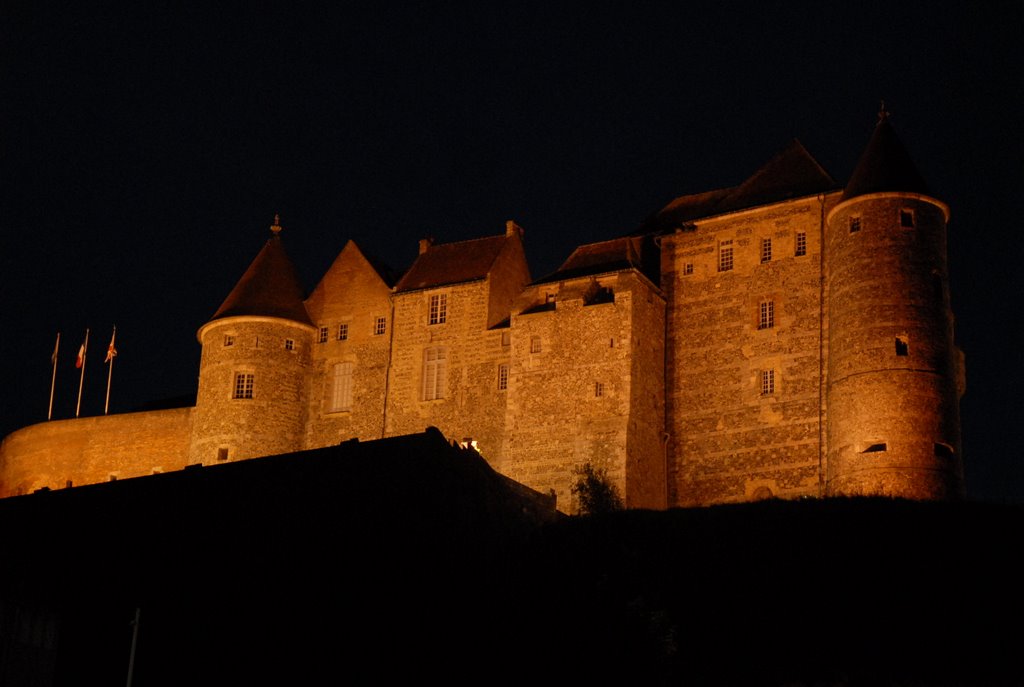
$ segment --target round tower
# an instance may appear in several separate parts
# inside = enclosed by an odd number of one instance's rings
[[[198,392],[188,462],[208,464],[290,452],[302,449],[305,429],[310,357],[314,329],[303,303],[303,291],[293,265],[281,244],[279,220],[276,216],[270,238],[210,321],[199,329],[197,337],[202,347]]]
[[[953,339],[953,318],[950,306],[946,252],[947,205],[932,197],[884,112],[838,204],[829,213],[826,226],[826,251],[828,304],[827,451],[826,492],[831,495],[877,495],[919,499],[946,499],[963,495],[960,447],[959,399],[963,386],[962,361]]]

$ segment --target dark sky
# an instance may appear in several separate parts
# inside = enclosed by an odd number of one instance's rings
[[[534,277],[554,269],[577,244],[622,235],[677,195],[736,185],[796,137],[838,181],[845,182],[870,135],[883,98],[899,134],[937,197],[951,205],[950,266],[959,345],[966,351],[968,390],[962,404],[968,492],[973,498],[1024,503],[1021,331],[1012,298],[1024,293],[1017,205],[1024,161],[1021,131],[1024,4],[867,3],[794,3],[750,14],[751,3],[517,3],[504,7],[441,3],[330,3],[274,12],[257,3],[181,8],[187,3],[4,3],[0,11],[0,220],[6,247],[0,253],[0,434],[46,418],[54,337],[63,332],[54,417],[73,417],[79,377],[71,361],[87,327],[92,330],[82,415],[102,414],[106,377],[102,356],[114,324],[119,330],[110,410],[121,413],[148,401],[195,392],[200,350],[194,332],[210,317],[265,241],[274,213],[281,213],[285,243],[310,290],[349,238],[396,267],[408,266],[423,235],[445,242],[500,233],[507,218],[522,224]]]

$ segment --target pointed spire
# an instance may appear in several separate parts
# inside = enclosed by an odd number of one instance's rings
[[[843,199],[879,192],[905,192],[929,194],[928,188],[902,143],[897,136],[890,120],[891,114],[887,111],[883,100],[879,114],[879,119],[872,136],[853,173],[844,191]]]
[[[271,227],[272,235],[211,319],[212,320],[235,316],[266,316],[283,318],[307,324],[312,324],[303,302],[305,295],[293,263],[285,251],[280,236],[281,229],[279,215],[275,215],[274,223]]]

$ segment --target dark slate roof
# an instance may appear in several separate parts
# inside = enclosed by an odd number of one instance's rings
[[[688,221],[839,189],[839,185],[817,162],[800,142],[795,139],[739,186],[680,197],[674,200],[643,223],[636,234],[661,233],[671,231]]]
[[[634,236],[615,239],[579,246],[556,271],[534,282],[540,284],[630,269],[638,270],[654,283],[659,285],[659,251],[651,237]]]
[[[505,234],[477,239],[431,246],[419,256],[396,286],[396,292],[403,292],[471,281],[485,278],[508,239]]]
[[[294,266],[284,249],[279,235],[275,234],[270,238],[217,311],[210,321],[235,316],[266,316],[287,319],[306,324],[312,324],[303,302],[305,296]]]
[[[902,143],[897,136],[887,114],[883,111],[865,151],[862,155],[844,191],[843,199],[879,192],[893,191],[929,194],[927,186]]]

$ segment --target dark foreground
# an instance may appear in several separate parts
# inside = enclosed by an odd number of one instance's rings
[[[926,504],[884,500],[822,500],[552,519],[506,490],[484,464],[468,453],[448,450],[428,434],[414,440],[300,454],[0,501],[0,685],[125,684],[132,653],[132,618],[140,611],[132,685],[385,684],[428,681],[455,684],[995,685],[1024,683],[1020,659],[1024,572],[1019,556],[1024,512],[1015,507],[970,503]]]

